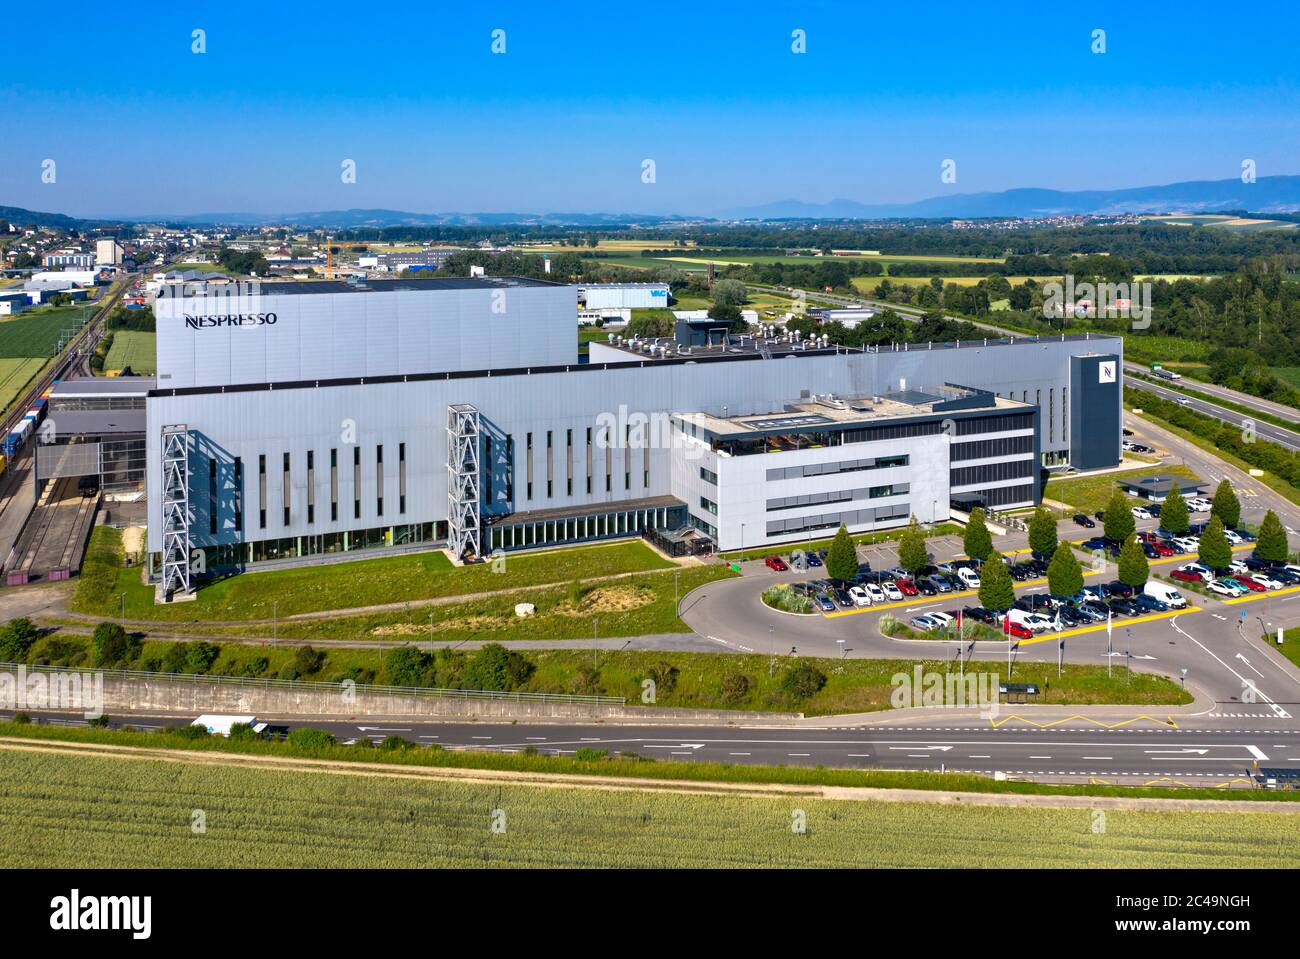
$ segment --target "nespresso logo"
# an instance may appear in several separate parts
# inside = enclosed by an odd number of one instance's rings
[[[211,315],[184,315],[185,325],[192,329],[199,329],[225,327],[243,327],[273,325],[277,322],[277,314],[273,312],[267,313]]]

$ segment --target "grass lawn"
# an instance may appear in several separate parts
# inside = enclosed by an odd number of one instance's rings
[[[1283,631],[1283,644],[1279,647],[1276,642],[1276,633],[1261,636],[1262,641],[1282,654],[1295,665],[1300,667],[1300,628],[1294,628]]]
[[[195,601],[167,606],[153,604],[154,587],[140,582],[140,569],[121,567],[121,531],[101,526],[94,530],[72,605],[75,612],[117,617],[120,594],[126,593],[126,618],[179,622],[251,620],[322,610],[357,607],[500,590],[614,574],[673,568],[669,563],[638,540],[507,556],[502,572],[494,572],[492,563],[457,568],[440,552],[409,554],[232,576],[201,588]]]
[[[1198,479],[1195,473],[1186,467],[1176,464],[1116,473],[1106,473],[1093,476],[1082,476],[1065,479],[1050,479],[1046,487],[1043,497],[1068,504],[1090,515],[1098,510],[1104,509],[1120,478],[1127,480],[1139,479],[1154,476],[1164,476],[1175,475],[1189,478]],[[1130,497],[1134,506],[1140,502],[1137,498]]]
[[[806,794],[794,796],[732,795],[547,788],[522,782],[455,780],[410,766],[346,762],[306,768],[282,763],[242,765],[236,755],[208,755],[209,762],[168,762],[145,753],[75,755],[66,747],[57,753],[0,752],[0,826],[6,837],[4,864],[9,868],[208,868],[236,866],[269,868],[698,867],[969,867],[974,866],[1088,868],[1253,867],[1294,862],[1300,851],[1294,816],[1283,813],[1107,810],[1105,832],[1094,831],[1091,810],[829,800]],[[648,775],[675,764],[627,760],[566,763],[599,772]],[[195,809],[204,810],[204,832],[190,829]],[[803,813],[806,829],[791,830],[794,809]],[[955,788],[976,777],[941,777]]]
[[[113,342],[104,364],[104,370],[121,370],[129,365],[134,373],[149,375],[156,373],[156,333],[143,331],[118,330],[113,333]]]

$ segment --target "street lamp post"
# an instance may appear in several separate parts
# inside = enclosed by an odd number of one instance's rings
[[[124,592],[120,595],[121,605],[120,625],[124,628],[125,608],[126,593]]]
[[[434,656],[434,613],[431,609],[429,616],[429,631],[430,655]]]

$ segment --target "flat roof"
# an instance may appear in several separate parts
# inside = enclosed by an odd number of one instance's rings
[[[471,290],[533,287],[556,287],[568,285],[550,281],[518,276],[483,276],[472,277],[369,279],[353,282],[346,280],[258,281],[258,292],[262,295],[303,295],[348,293]],[[187,283],[184,288],[184,295],[198,297],[209,295],[209,291],[200,284],[191,285]],[[225,296],[224,292],[212,291],[213,296]]]
[[[788,404],[779,412],[722,417],[700,412],[676,414],[682,420],[691,423],[719,437],[733,438],[785,432],[804,432],[822,427],[869,424],[887,420],[928,415],[997,411],[1030,410],[1033,406],[983,391],[965,391],[969,395],[983,400],[981,405],[954,407],[948,405],[952,400],[966,398],[954,394],[959,388],[946,386],[873,396],[851,397],[824,396]]]
[[[156,377],[148,376],[121,376],[117,377],[77,377],[63,380],[52,387],[51,398],[79,398],[103,396],[127,396],[136,395],[143,396],[156,389],[157,383]]]
[[[612,500],[567,507],[561,507],[515,512],[483,517],[483,523],[490,528],[497,526],[528,522],[559,520],[641,509],[668,508],[687,505],[682,501],[670,495],[628,500]]]
[[[1201,490],[1207,485],[1202,481],[1179,476],[1153,476],[1139,479],[1118,479],[1119,484],[1127,488],[1148,492],[1167,493],[1177,484],[1181,492],[1185,490]]]
[[[780,335],[769,337],[747,333],[730,335],[725,344],[679,346],[673,336],[639,339],[634,342],[623,337],[619,343],[599,340],[593,342],[644,360],[662,362],[666,359],[700,358],[705,357],[732,358],[762,356],[817,355],[866,352],[870,353],[915,352],[992,347],[1037,345],[1046,342],[1070,342],[1092,340],[1117,342],[1121,338],[1111,335],[1087,333],[1058,335],[1046,337],[1031,336],[920,343],[894,344],[860,347],[838,346],[832,343],[824,347],[817,345],[815,339],[791,341]],[[1081,355],[1104,355],[1098,352]],[[660,353],[666,349],[666,357]]]
[[[147,427],[147,418],[145,409],[121,410],[59,411],[57,422],[58,433],[62,436],[83,436],[129,434],[145,434]]]

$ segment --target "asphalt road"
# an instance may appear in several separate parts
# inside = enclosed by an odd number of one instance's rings
[[[1124,381],[1126,386],[1152,394],[1162,399],[1181,404],[1197,412],[1244,429],[1248,423],[1258,438],[1276,443],[1292,451],[1300,451],[1300,433],[1280,427],[1275,425],[1200,399],[1186,396],[1175,390],[1135,377],[1126,377]],[[1203,385],[1198,382],[1190,387],[1198,391],[1203,391]],[[1234,395],[1233,402],[1241,402]]]

